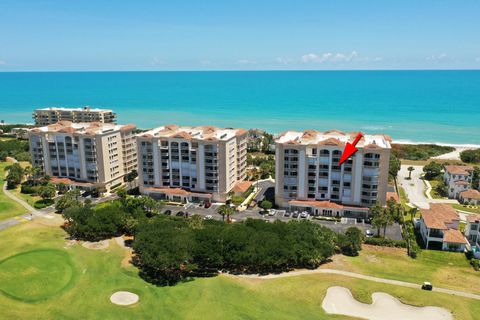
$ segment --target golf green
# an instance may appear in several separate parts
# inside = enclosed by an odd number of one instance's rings
[[[67,253],[59,250],[50,249],[38,250],[24,252],[11,256],[0,262],[0,291],[11,298],[27,302],[32,302],[46,300],[62,292],[68,288],[74,277],[74,270],[71,260]]]

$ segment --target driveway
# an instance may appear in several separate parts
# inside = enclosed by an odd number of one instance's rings
[[[401,169],[398,173],[398,180],[400,185],[405,191],[410,203],[414,205],[419,208],[429,209],[429,201],[425,194],[425,186],[423,180],[420,178],[423,173],[423,166],[412,166],[414,169],[411,174],[411,180],[407,180],[409,173],[408,168],[411,165],[401,165]]]

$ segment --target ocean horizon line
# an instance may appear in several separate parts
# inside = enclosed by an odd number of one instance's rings
[[[480,68],[443,68],[439,69],[417,68],[407,68],[405,69],[401,68],[397,69],[393,68],[377,69],[362,69],[357,69],[187,69],[183,70],[179,69],[155,70],[137,70],[133,69],[125,70],[53,70],[0,70],[0,73],[159,73],[163,72],[168,73],[173,73],[177,72],[181,73],[198,72],[200,73],[205,72],[422,72],[429,71],[427,72],[444,71],[480,71]]]

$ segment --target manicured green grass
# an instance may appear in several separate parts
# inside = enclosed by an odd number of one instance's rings
[[[463,253],[459,253],[429,250],[424,250],[414,259],[408,257],[404,249],[390,248],[369,246],[365,246],[358,257],[345,257],[343,265],[340,268],[347,270],[375,276],[385,278],[410,282],[420,284],[426,281],[432,282],[434,286],[447,288],[456,290],[472,292],[480,294],[480,272],[474,271]]]
[[[3,186],[6,182],[5,181],[6,172],[4,170],[6,166],[11,165],[11,163],[4,162],[0,162],[0,221],[6,219],[19,215],[26,213],[28,211],[24,207],[19,204],[6,196],[3,191]]]
[[[27,302],[31,302],[43,300],[50,298],[67,288],[72,281],[74,270],[68,254],[63,251],[51,249],[43,249],[31,251],[23,252],[8,258],[0,262],[0,291],[12,298]]]
[[[452,205],[455,209],[469,212],[473,213],[480,214],[480,206],[468,206],[461,204],[452,204]]]
[[[147,283],[139,277],[135,268],[122,262],[126,256],[126,250],[112,241],[106,250],[89,250],[77,244],[69,245],[65,238],[65,234],[59,227],[42,225],[41,219],[0,231],[0,262],[23,252],[36,253],[44,252],[48,257],[35,257],[44,261],[51,261],[52,265],[59,261],[64,267],[67,260],[63,256],[52,260],[51,252],[61,252],[68,256],[72,264],[72,282],[64,287],[69,272],[67,268],[51,274],[41,274],[42,267],[37,269],[37,275],[44,279],[52,279],[61,276],[62,281],[55,280],[56,284],[52,286],[53,296],[44,300],[33,303],[23,302],[0,293],[0,307],[2,318],[11,319],[213,319],[352,319],[347,317],[326,315],[321,307],[322,301],[328,287],[336,285],[343,286],[351,289],[354,296],[364,302],[371,302],[371,294],[378,291],[390,293],[406,303],[420,306],[429,305],[444,307],[451,310],[457,319],[475,319],[480,312],[480,302],[444,294],[383,284],[336,275],[322,274],[265,280],[236,278],[232,276],[224,276],[197,279],[170,287],[158,287]],[[122,307],[111,304],[109,300],[111,294],[119,290],[132,291],[140,296],[140,302],[130,307]],[[14,276],[24,273],[21,268],[27,267],[31,256],[18,263]],[[23,277],[17,277],[18,286],[32,286],[24,283]],[[402,273],[410,273],[406,267]],[[427,274],[435,270],[423,270]],[[473,280],[472,285],[479,284]]]

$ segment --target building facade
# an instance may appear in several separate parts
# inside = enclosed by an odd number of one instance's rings
[[[36,126],[45,126],[56,123],[60,121],[68,121],[78,123],[92,122],[111,123],[116,123],[116,115],[111,109],[105,109],[91,108],[88,106],[81,108],[65,108],[55,107],[36,109],[33,114],[33,118]]]
[[[123,184],[125,175],[133,170],[137,170],[136,142],[133,132],[136,127],[132,125],[118,125],[107,123],[74,123],[67,121],[61,121],[55,124],[32,129],[29,133],[29,141],[32,160],[32,166],[40,166],[45,173],[51,176],[52,180],[87,189],[100,188],[108,191],[113,187]]]
[[[470,214],[465,218],[467,218],[467,222],[464,233],[470,244],[474,255],[476,259],[480,258],[480,215],[476,214]]]
[[[284,208],[305,209],[316,215],[323,215],[365,217],[368,212],[368,208],[378,201],[383,206],[386,202],[389,163],[391,147],[389,137],[384,135],[364,135],[357,145],[358,151],[343,164],[339,165],[340,158],[346,143],[355,140],[356,133],[346,133],[335,130],[320,132],[313,130],[308,130],[303,132],[288,131],[280,135],[276,140],[276,183],[275,200],[277,205]]]
[[[470,166],[449,165],[445,166],[444,181],[448,188],[448,198],[459,199],[462,192],[470,189],[472,181],[474,167]]]
[[[139,186],[142,193],[177,202],[224,201],[237,183],[243,181],[246,175],[247,131],[242,129],[223,129],[210,126],[190,127],[182,127],[175,125],[169,125],[156,128],[137,136],[137,140],[139,172]]]

